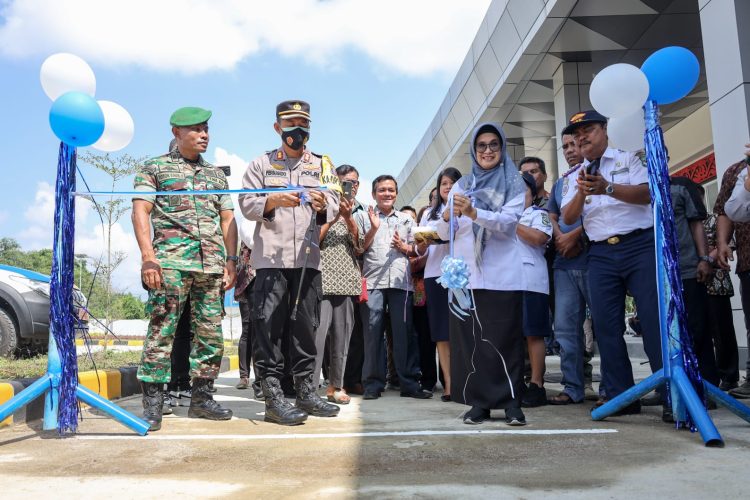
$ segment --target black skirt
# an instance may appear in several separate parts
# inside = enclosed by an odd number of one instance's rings
[[[519,291],[474,290],[475,310],[462,321],[450,313],[451,381],[451,398],[456,402],[485,409],[502,409],[519,407],[524,389],[523,371],[524,365],[524,339],[522,329],[523,307],[523,293]]]
[[[437,278],[432,278],[425,278],[424,282],[427,299],[427,309],[429,320],[430,334],[432,342],[449,341],[449,325],[448,294],[448,290],[437,282]]]

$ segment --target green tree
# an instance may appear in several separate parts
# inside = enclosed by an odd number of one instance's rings
[[[88,198],[92,203],[102,219],[103,231],[105,236],[106,252],[104,256],[104,262],[101,267],[104,280],[106,304],[105,314],[107,328],[111,330],[114,310],[114,292],[112,286],[112,275],[116,269],[123,261],[127,257],[126,253],[118,250],[113,251],[111,238],[113,226],[130,210],[130,204],[123,197],[111,196],[107,199],[96,201],[92,198]],[[110,177],[112,191],[115,191],[119,181],[134,174],[138,166],[143,160],[127,154],[115,156],[108,153],[98,154],[88,151],[79,156],[82,161],[105,173]],[[107,336],[105,331],[105,341]]]

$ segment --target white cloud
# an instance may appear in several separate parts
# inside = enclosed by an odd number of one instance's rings
[[[55,197],[54,187],[46,182],[38,182],[33,203],[24,211],[24,218],[28,225],[19,233],[18,238],[24,248],[29,249],[49,248],[52,246],[54,225]],[[91,206],[88,201],[78,198],[76,202],[75,218],[77,229],[87,222]]]
[[[378,1],[346,0],[281,0],[264,2],[235,0],[133,0],[126,2],[35,0],[15,0],[7,2],[0,12],[6,23],[0,27],[0,53],[14,58],[70,51],[96,64],[111,66],[130,64],[168,72],[196,73],[213,70],[231,70],[245,58],[267,51],[274,51],[288,57],[297,57],[324,67],[335,68],[341,55],[348,50],[364,53],[383,68],[409,75],[452,74],[462,62],[491,0],[382,0]]]

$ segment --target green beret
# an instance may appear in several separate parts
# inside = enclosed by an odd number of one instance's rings
[[[170,118],[170,124],[177,127],[190,126],[206,122],[209,120],[212,115],[212,111],[196,107],[184,107],[175,111]]]

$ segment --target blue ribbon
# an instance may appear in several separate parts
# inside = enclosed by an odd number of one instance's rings
[[[215,195],[238,194],[263,194],[283,192],[301,192],[303,198],[307,199],[307,192],[315,190],[322,191],[329,189],[325,186],[321,186],[313,188],[308,188],[295,185],[283,188],[242,189],[236,190],[185,190],[163,191],[92,191],[82,192],[76,191],[70,192],[71,196],[157,196],[184,196],[188,195],[199,196]]]

